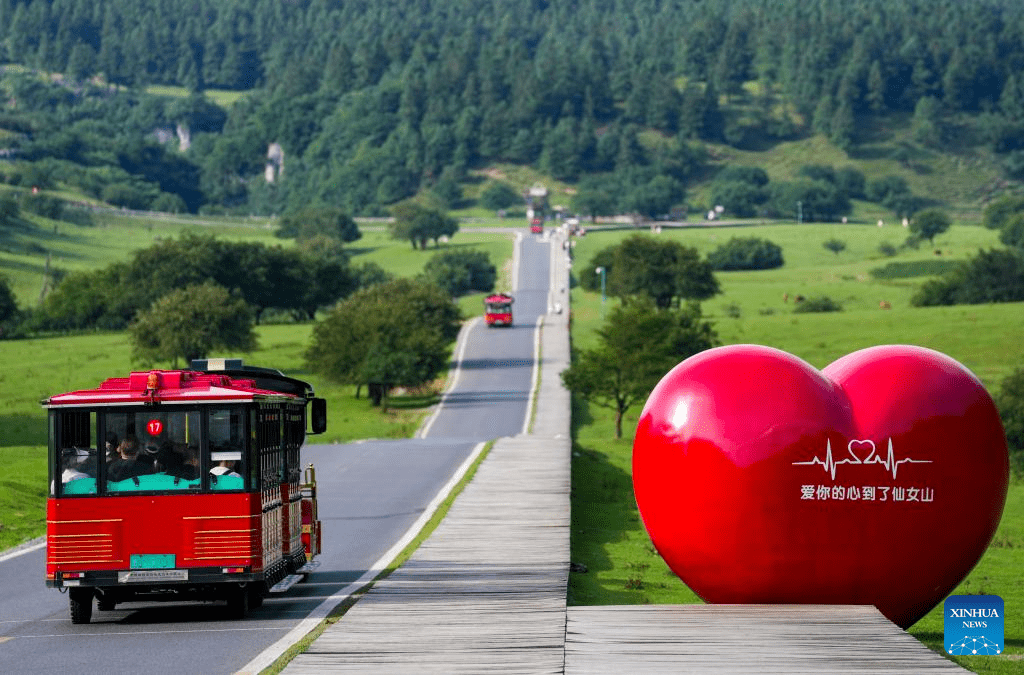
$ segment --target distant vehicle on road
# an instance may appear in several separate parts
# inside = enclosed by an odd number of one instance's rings
[[[512,305],[514,301],[513,297],[503,293],[487,296],[484,300],[485,320],[488,326],[511,326],[513,322]]]
[[[189,370],[152,370],[104,380],[97,388],[54,395],[42,401],[49,418],[49,496],[47,502],[46,586],[68,591],[72,623],[90,623],[95,599],[100,610],[113,610],[118,603],[143,600],[226,600],[232,615],[241,618],[276,585],[278,591],[299,580],[321,548],[314,467],[302,465],[300,453],[307,431],[307,407],[312,434],[326,431],[326,400],[314,397],[313,386],[272,369],[244,366],[240,360],[211,359],[193,362]]]

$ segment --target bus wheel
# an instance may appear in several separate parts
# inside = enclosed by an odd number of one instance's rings
[[[248,585],[249,595],[249,609],[257,609],[262,606],[266,592],[266,584],[259,582],[253,582]]]
[[[111,598],[108,594],[97,594],[97,608],[101,611],[113,611],[116,607],[116,601]]]
[[[87,624],[91,621],[92,610],[93,592],[91,588],[70,588],[68,593],[69,597],[70,615],[73,624]]]
[[[228,612],[231,617],[237,619],[243,619],[248,612],[250,607],[250,600],[251,592],[248,585],[239,585],[237,586],[232,586],[228,592],[227,598]]]

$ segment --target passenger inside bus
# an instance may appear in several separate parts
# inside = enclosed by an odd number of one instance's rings
[[[106,435],[106,440],[105,444],[106,450],[106,460],[109,462],[118,458],[118,437],[116,433],[112,432],[108,432]]]
[[[157,469],[159,473],[178,479],[174,484],[178,485],[181,480],[188,481],[195,481],[199,476],[194,466],[188,463],[185,446],[165,443],[157,456]]]
[[[62,472],[61,476],[62,488],[62,494],[96,494],[96,482],[95,477],[90,475],[87,471],[95,471],[95,451],[88,449],[72,448],[64,448],[62,455]]]
[[[154,467],[150,461],[139,461],[139,446],[137,440],[130,436],[122,440],[118,446],[118,453],[119,457],[110,463],[107,468],[108,481],[117,482],[139,476],[154,473]]]
[[[199,451],[197,447],[193,446],[188,446],[183,448],[184,466],[182,470],[182,477],[190,480],[194,480],[198,479],[200,475],[199,462]]]
[[[234,460],[223,460],[217,465],[212,467],[210,471],[211,474],[219,476],[229,476],[241,478],[241,474],[236,471],[237,462]]]
[[[62,483],[67,483],[73,480],[90,477],[87,473],[79,470],[80,462],[84,459],[88,457],[88,451],[82,450],[80,456],[80,451],[76,448],[68,448],[64,450],[64,456],[62,478]]]

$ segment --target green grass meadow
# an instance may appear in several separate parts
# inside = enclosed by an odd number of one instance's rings
[[[1023,365],[1024,311],[1023,303],[923,308],[912,307],[908,301],[917,287],[930,276],[909,274],[937,269],[932,260],[960,261],[982,249],[999,246],[994,233],[978,226],[957,223],[931,246],[905,250],[890,258],[877,252],[883,241],[898,247],[907,235],[903,227],[817,224],[670,230],[651,236],[670,237],[705,253],[734,236],[758,236],[782,246],[786,265],[772,271],[716,273],[724,292],[703,304],[703,312],[714,324],[722,344],[749,343],[768,345],[793,353],[819,368],[850,352],[878,344],[914,344],[942,351],[969,367],[993,393],[1004,377]],[[588,572],[570,574],[568,599],[571,605],[702,603],[665,564],[652,546],[637,512],[631,477],[632,437],[641,408],[630,409],[623,422],[624,439],[614,440],[613,412],[575,399],[573,456],[572,561],[587,566]],[[1006,652],[998,657],[953,657],[962,666],[980,673],[1020,673],[1024,648],[1024,484],[1019,478],[1012,483],[1000,527],[987,553],[953,594],[989,593],[1004,598]],[[600,293],[585,292],[577,286],[572,290],[572,339],[576,348],[595,344],[594,332],[616,300],[608,297],[603,308]],[[632,231],[591,232],[576,243],[574,271],[582,269],[596,251],[632,235]],[[908,631],[933,650],[942,650],[943,621],[941,604]],[[793,314],[793,295],[828,295],[844,304],[842,313]],[[846,240],[848,248],[837,256],[820,245],[831,236]],[[871,272],[891,264],[888,273],[879,277]],[[890,302],[892,309],[880,309],[880,301]]]

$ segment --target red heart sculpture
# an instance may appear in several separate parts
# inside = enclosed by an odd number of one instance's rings
[[[938,352],[914,346],[879,346],[844,356],[821,371],[785,352],[763,346],[738,345],[707,350],[675,366],[653,390],[641,414],[633,448],[633,481],[638,508],[654,545],[673,571],[704,600],[714,603],[783,603],[872,604],[897,625],[907,629],[948,595],[982,557],[999,523],[1006,498],[1009,473],[1006,440],[996,407],[979,380],[958,362]]]

